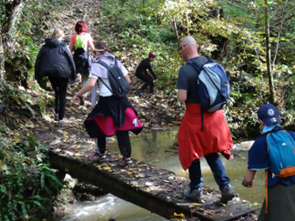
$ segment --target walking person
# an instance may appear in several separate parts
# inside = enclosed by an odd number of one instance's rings
[[[94,56],[88,83],[73,97],[73,101],[77,101],[79,97],[86,92],[92,89],[91,101],[93,106],[95,106],[93,110],[88,116],[84,123],[88,133],[91,138],[96,138],[96,152],[92,157],[96,156],[101,161],[108,159],[105,154],[106,148],[106,137],[111,136],[115,133],[117,137],[120,151],[123,157],[120,161],[120,165],[128,165],[132,164],[131,155],[131,146],[128,131],[131,131],[136,134],[140,133],[143,127],[137,117],[137,114],[126,96],[119,97],[115,96],[114,88],[110,80],[110,69],[115,69],[120,72],[123,81],[127,84],[126,81],[130,84],[130,79],[128,76],[128,72],[121,62],[115,59],[115,56],[108,51],[106,43],[101,42],[95,43]],[[99,100],[95,107],[96,100],[96,89],[97,83],[98,81],[99,93]]]
[[[265,104],[259,108],[257,113],[260,124],[261,134],[255,141],[248,153],[248,170],[243,180],[242,185],[249,188],[253,186],[256,171],[261,170],[265,170],[265,199],[259,215],[258,221],[275,221],[279,220],[288,221],[295,221],[295,166],[295,155],[294,151],[295,141],[295,133],[290,131],[285,131],[280,125],[281,121],[277,109],[271,104]],[[283,174],[285,170],[288,174]]]
[[[152,68],[151,63],[152,62],[156,59],[158,53],[151,51],[146,59],[142,60],[136,70],[136,76],[140,79],[145,82],[141,88],[139,89],[138,90],[138,94],[141,96],[143,96],[144,91],[149,87],[149,92],[151,93],[155,92],[154,81],[154,79],[157,83],[158,81],[157,77]]]
[[[89,52],[89,46],[92,52],[94,48],[93,44],[93,40],[91,36],[88,32],[88,28],[86,23],[83,21],[78,21],[75,26],[76,35],[75,33],[71,38],[70,45],[70,49],[72,53],[74,50],[74,59],[77,71],[81,75],[82,87],[87,83],[91,67],[91,64],[92,58]],[[84,93],[80,98],[80,104],[84,106],[85,98],[88,93]]]
[[[65,111],[66,95],[67,87],[69,78],[75,81],[76,77],[76,70],[73,58],[70,51],[68,46],[62,42],[64,35],[63,31],[59,29],[55,29],[52,35],[52,38],[45,39],[45,45],[43,45],[36,59],[35,68],[35,80],[40,81],[43,77],[48,76],[50,82],[55,92],[55,119],[58,123],[59,126],[64,126],[64,119],[63,121]]]
[[[188,64],[185,64],[180,68],[177,86],[178,91],[177,96],[181,103],[185,102],[186,106],[186,111],[181,123],[178,136],[179,158],[182,166],[184,170],[189,170],[190,188],[183,192],[185,196],[197,202],[202,197],[203,193],[202,189],[203,185],[203,179],[201,173],[200,158],[204,156],[212,171],[216,182],[221,190],[221,202],[226,202],[230,200],[235,196],[231,186],[229,177],[226,174],[224,166],[218,154],[220,151],[228,160],[230,157],[230,150],[233,146],[231,134],[224,116],[222,110],[218,110],[214,112],[205,112],[201,111],[200,102],[203,97],[198,97],[198,87],[197,83],[198,79],[198,74],[195,68]],[[198,45],[193,37],[187,36],[182,40],[180,49],[185,61],[193,60],[200,67],[208,62],[208,58],[198,55]]]

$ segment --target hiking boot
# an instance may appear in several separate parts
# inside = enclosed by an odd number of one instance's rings
[[[80,100],[80,105],[84,105],[85,103],[85,97],[80,96],[79,98]]]
[[[99,161],[104,161],[108,158],[107,157],[105,154],[95,153],[96,154],[92,154],[90,157],[91,159],[95,157],[97,157]]]
[[[139,96],[143,96],[143,90],[142,89],[138,89],[137,92]]]
[[[59,127],[63,127],[65,123],[64,120],[60,120],[59,119],[58,124]]]
[[[123,166],[128,166],[133,164],[133,163],[131,158],[125,158],[123,157],[119,162],[120,165]]]
[[[54,116],[54,120],[57,121],[59,120],[59,114],[57,112]]]
[[[153,88],[150,88],[149,93],[154,93],[155,91],[155,87],[151,87]]]
[[[235,194],[230,184],[225,185],[224,187],[220,188],[221,192],[221,200],[219,200],[223,203],[226,203],[231,200],[235,197]]]
[[[190,189],[187,189],[183,191],[184,196],[185,196],[190,199],[195,201],[199,201],[199,200],[203,195],[203,190],[200,188],[196,189],[195,189],[191,191]]]

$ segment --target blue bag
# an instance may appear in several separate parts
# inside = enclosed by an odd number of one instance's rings
[[[201,110],[208,112],[213,112],[221,109],[227,105],[227,101],[229,97],[230,93],[230,81],[229,77],[221,65],[213,61],[210,57],[206,56],[208,62],[201,66],[200,66],[192,60],[189,60],[187,63],[196,69],[198,73],[198,79],[197,83],[199,100],[200,100]]]
[[[266,139],[270,158],[270,168],[273,173],[277,176],[281,178],[284,178],[295,175],[295,142],[294,140],[288,132],[284,130],[268,134]]]

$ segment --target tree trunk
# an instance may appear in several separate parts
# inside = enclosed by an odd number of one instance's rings
[[[0,78],[3,79],[4,79],[5,68],[4,53],[4,49],[2,39],[2,33],[0,36]]]
[[[12,7],[11,9],[12,9],[9,17],[4,25],[2,29],[2,33],[10,33],[13,29],[16,21],[20,14],[21,9],[22,5],[22,0],[16,0],[11,3]]]
[[[13,40],[11,37],[15,23],[18,18],[19,17],[22,5],[22,0],[15,0],[10,3],[12,5],[8,5],[11,7],[6,7],[6,10],[12,10],[5,14],[7,14],[9,15],[7,19],[3,25],[2,30],[0,30],[0,74],[0,78],[4,79],[5,67],[5,52],[4,47],[7,43],[8,42],[7,39],[10,39],[11,44],[9,45],[14,45]],[[10,37],[9,38],[6,36],[10,35]]]
[[[174,17],[173,19],[173,23],[174,31],[177,41],[179,47],[180,49],[180,43],[177,29],[177,26]]]
[[[267,58],[266,56],[267,62],[267,70],[269,79],[270,97],[270,103],[275,104],[274,83],[273,82],[273,74],[271,66],[271,50],[269,36],[270,36],[270,32],[269,27],[270,27],[269,20],[269,11],[268,0],[265,0],[265,26],[266,42],[266,46]]]

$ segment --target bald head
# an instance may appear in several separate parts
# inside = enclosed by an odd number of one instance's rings
[[[181,45],[181,46],[184,45],[197,45],[196,41],[195,40],[192,36],[187,36],[182,40]]]
[[[199,56],[198,51],[198,45],[195,40],[192,36],[186,36],[181,42],[180,46],[181,48],[181,52],[184,60],[187,61],[192,58],[197,57]]]

